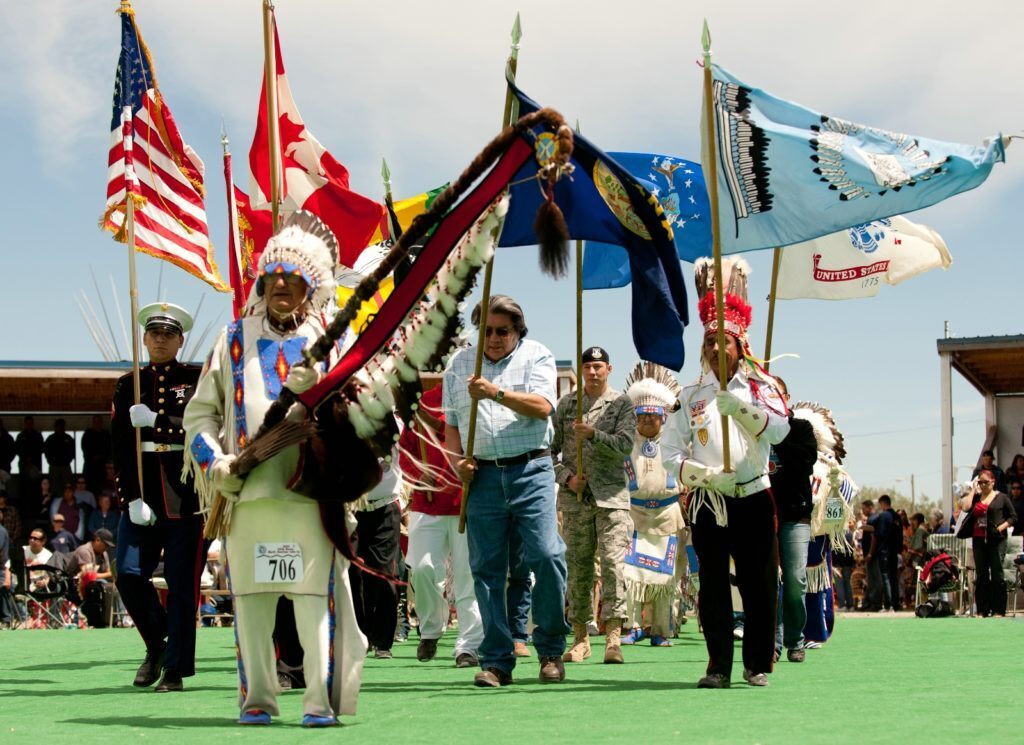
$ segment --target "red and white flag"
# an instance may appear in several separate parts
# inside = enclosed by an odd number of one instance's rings
[[[272,219],[269,210],[255,210],[251,207],[248,195],[233,184],[230,152],[224,151],[224,170],[227,198],[229,226],[229,276],[233,293],[233,313],[235,319],[241,317],[257,277],[257,270],[260,258],[272,233]]]
[[[273,28],[276,63],[276,86],[280,147],[278,159],[281,182],[281,209],[285,211],[308,210],[322,219],[335,234],[340,250],[339,263],[351,267],[360,253],[369,243],[385,212],[382,205],[349,189],[349,175],[347,169],[336,160],[306,128],[294,102],[286,76],[278,38],[275,18]],[[271,189],[266,80],[264,76],[255,135],[249,155],[252,206],[257,209],[270,209]]]
[[[934,268],[946,268],[953,262],[941,235],[926,226],[914,223],[900,215],[854,227],[782,249],[776,296],[780,299],[812,298],[836,300],[875,296],[883,284],[894,285]]]
[[[231,290],[219,275],[210,241],[204,202],[204,166],[200,158],[183,140],[154,77],[152,59],[135,23],[133,10],[129,7],[121,9],[122,42],[114,89],[106,207],[101,225],[120,242],[127,242],[126,205],[129,198],[134,206],[135,249],[173,263],[221,291]]]

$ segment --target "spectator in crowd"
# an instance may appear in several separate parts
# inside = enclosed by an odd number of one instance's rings
[[[929,517],[928,528],[930,534],[947,534],[951,531],[945,521],[944,514],[941,509],[936,508],[932,510]]]
[[[11,577],[8,568],[11,543],[7,532],[3,525],[0,525],[0,625],[5,625],[11,622],[12,618],[8,616],[8,604],[6,595],[9,595],[11,586]]]
[[[17,452],[14,439],[6,427],[2,420],[0,420],[0,471],[11,474],[12,464]]]
[[[857,609],[858,611],[875,612],[882,610],[884,592],[883,587],[884,583],[879,552],[879,538],[876,531],[876,527],[880,518],[880,513],[875,512],[873,500],[863,500],[862,505],[861,546],[865,566],[866,580],[866,586],[861,605]]]
[[[1006,612],[1007,593],[1002,564],[1005,555],[1008,530],[1017,520],[1010,498],[995,488],[995,475],[991,470],[981,469],[976,480],[977,487],[961,499],[961,509],[970,510],[973,522],[972,541],[976,575],[975,590],[975,600],[979,617],[993,616],[1004,617]]]
[[[65,520],[64,528],[75,536],[79,544],[84,540],[86,517],[83,509],[76,501],[74,497],[74,486],[70,483],[65,483],[61,500],[51,500],[50,513],[51,522],[55,515],[60,514],[64,516]]]
[[[74,495],[76,503],[87,506],[93,511],[97,506],[97,502],[94,493],[87,488],[85,476],[78,476],[75,482],[75,490]]]
[[[116,470],[113,462],[109,461],[104,464],[104,474],[99,493],[106,493],[110,495],[115,504],[119,504],[119,492],[116,475]]]
[[[52,482],[57,484],[74,483],[72,466],[75,456],[75,443],[73,437],[65,431],[66,423],[64,419],[58,417],[54,424],[54,430],[45,440],[44,449],[50,476]]]
[[[1007,488],[1009,488],[1009,483],[1014,479],[1016,479],[1024,481],[1024,454],[1019,453],[1014,456],[1010,466],[1006,469],[1005,476],[1007,484]]]
[[[65,516],[59,512],[52,517],[52,534],[49,547],[53,552],[70,554],[78,547],[79,543],[74,534],[65,529]]]
[[[54,495],[51,488],[51,480],[47,477],[42,477],[39,482],[39,492],[37,497],[26,504],[24,498],[22,504],[23,514],[36,525],[44,528],[50,526],[51,508],[54,502]]]
[[[120,517],[120,513],[112,508],[112,499],[111,495],[104,493],[100,493],[98,500],[98,506],[96,510],[90,514],[88,521],[87,535],[92,536],[100,529],[105,528],[113,532],[117,527]]]
[[[7,494],[0,485],[0,522],[8,532],[12,545],[19,545],[22,538],[22,522],[18,510],[8,504]]]
[[[46,565],[53,553],[46,546],[46,535],[42,528],[33,528],[28,537],[28,543],[24,547],[25,564],[29,566],[42,565]]]
[[[87,488],[95,494],[100,493],[103,489],[106,478],[105,466],[112,456],[111,437],[110,433],[104,426],[103,416],[93,415],[91,427],[82,434],[81,445],[83,460],[82,473],[86,480]]]
[[[23,480],[32,483],[38,481],[42,468],[43,439],[41,434],[35,429],[34,416],[24,416],[22,428],[16,439],[16,449],[18,457],[19,474]]]
[[[1019,520],[1024,513],[1024,490],[1021,479],[1017,478],[1008,479],[1009,489],[1008,495],[1010,499],[1015,512]],[[1021,531],[1017,530],[1018,534]]]
[[[878,539],[878,551],[881,562],[880,567],[883,577],[883,584],[885,591],[884,609],[899,610],[901,606],[902,591],[899,576],[899,562],[903,546],[903,529],[898,514],[891,508],[891,498],[883,493],[878,500],[880,511],[876,528],[876,535]]]
[[[110,530],[100,529],[91,540],[82,544],[73,551],[65,567],[67,574],[73,578],[78,578],[81,572],[90,567],[95,567],[97,580],[110,580],[113,576],[110,564],[108,549],[115,548],[113,535]]]
[[[977,479],[980,473],[986,470],[991,472],[995,479],[994,489],[999,492],[1006,493],[1006,477],[1003,471],[994,461],[994,453],[991,449],[983,451],[979,465],[975,468],[972,474],[972,480]]]
[[[852,582],[852,576],[856,563],[854,552],[851,548],[849,552],[834,550],[832,556],[834,572],[838,575],[838,580],[835,584],[837,599],[837,605],[839,609],[850,611],[854,610],[854,598]],[[847,526],[846,535],[846,545],[854,546],[854,523],[852,519]]]
[[[909,542],[908,553],[911,564],[915,567],[921,567],[925,563],[924,558],[924,554],[927,548],[927,542],[928,532],[925,526],[925,516],[921,513],[916,513],[910,517],[910,523],[912,534]]]

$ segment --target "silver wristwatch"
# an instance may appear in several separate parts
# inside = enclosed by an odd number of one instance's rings
[[[502,403],[505,395],[504,389],[499,388],[496,393],[494,399],[497,403]]]

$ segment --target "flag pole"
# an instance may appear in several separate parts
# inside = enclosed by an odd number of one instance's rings
[[[474,376],[478,377],[482,374],[483,354],[486,341],[486,327],[489,309],[494,259],[493,255],[485,266],[484,281],[480,306],[480,313],[474,372]],[[512,43],[507,63],[507,79],[514,81],[517,72],[519,43],[522,36],[520,17],[518,11],[511,32]],[[464,456],[467,460],[473,458],[479,401],[473,400],[471,404],[467,436],[467,444]],[[501,125],[503,129],[511,124],[514,116],[515,102],[511,88],[507,88]],[[470,486],[469,482],[463,482],[458,529],[459,533],[465,533],[468,498]]]
[[[271,186],[270,202],[271,200],[272,233],[276,233],[279,225],[280,180],[279,167],[280,150],[277,91],[276,78],[277,78],[275,44],[274,6],[271,0],[263,0],[263,20],[265,63],[265,86],[268,123],[269,167]]]
[[[576,368],[578,377],[576,389],[576,397],[577,411],[576,422],[583,422],[583,394],[582,352],[583,346],[583,241],[577,238],[576,243]],[[578,476],[584,475],[583,452],[583,442],[577,434],[575,438],[576,448],[576,472]],[[578,480],[576,493],[578,502],[582,502],[583,487]],[[576,134],[581,133],[578,119],[576,125]]]
[[[388,227],[389,237],[393,244],[399,240],[400,226],[395,224],[391,218],[393,210],[393,195],[390,169],[385,158],[382,157],[381,176],[384,187],[384,196],[387,209],[386,219]],[[418,412],[412,423],[417,439],[421,465],[421,475],[426,473],[428,465],[428,454],[425,439],[424,425]],[[431,503],[434,499],[430,490],[424,490],[427,502]],[[422,401],[419,406],[422,408]]]
[[[781,248],[774,248],[768,314],[764,358],[764,368],[767,373],[770,368],[775,306],[778,279],[781,257]]]
[[[726,391],[728,370],[725,350],[723,277],[718,206],[716,142],[717,142],[713,104],[711,56],[711,37],[705,18],[702,35],[703,59],[703,85],[705,117],[706,161],[708,190],[712,219],[712,239],[715,279],[715,291],[719,381],[721,390]],[[727,416],[721,415],[723,465],[726,472],[731,471],[729,430]]]
[[[132,330],[132,366],[134,405],[141,404],[141,388],[138,310],[138,289],[137,285],[134,212],[134,195],[130,189],[126,195],[126,215],[127,243],[129,251],[129,275],[130,319]],[[141,430],[133,427],[135,435],[136,464],[138,477],[139,496],[144,499],[141,438]]]
[[[246,300],[242,293],[244,287],[243,274],[242,250],[238,226],[237,211],[231,167],[232,158],[229,148],[229,140],[225,126],[222,121],[221,141],[223,153],[224,172],[227,196],[228,220],[230,249],[236,270],[238,287],[233,289],[233,299],[235,307],[235,318],[240,317],[245,306]],[[233,280],[232,273],[229,271],[229,280]]]

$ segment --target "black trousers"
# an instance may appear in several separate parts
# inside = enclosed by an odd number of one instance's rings
[[[380,650],[390,650],[393,645],[398,619],[398,596],[393,583],[362,571],[354,565],[349,568],[357,622],[371,645]],[[356,513],[358,523],[355,535],[356,553],[368,567],[393,577],[398,577],[400,557],[400,531],[401,511],[397,501],[371,511],[361,511]]]
[[[754,673],[772,672],[778,595],[778,546],[776,532],[776,510],[771,494],[766,490],[741,498],[726,498],[727,527],[717,525],[712,511],[705,505],[698,511],[693,529],[693,543],[699,562],[699,613],[709,657],[707,672],[731,676],[734,652],[733,617],[729,564],[730,554],[734,560],[738,590],[742,599],[745,616],[742,656],[744,668]]]
[[[1005,615],[1007,602],[1007,589],[1002,566],[1006,550],[1006,538],[996,541],[985,538],[972,538],[972,544],[976,574],[975,591],[975,598],[978,614],[983,617],[992,614]]]
[[[119,524],[117,543],[117,587],[126,608],[149,651],[156,653],[166,645],[164,668],[186,677],[195,675],[196,620],[199,598],[199,583],[203,561],[202,520],[196,516],[184,517],[178,520],[160,519],[152,526],[134,525],[125,511]],[[161,551],[164,555],[164,576],[168,586],[166,611],[160,602],[158,594],[150,581],[160,559]]]

